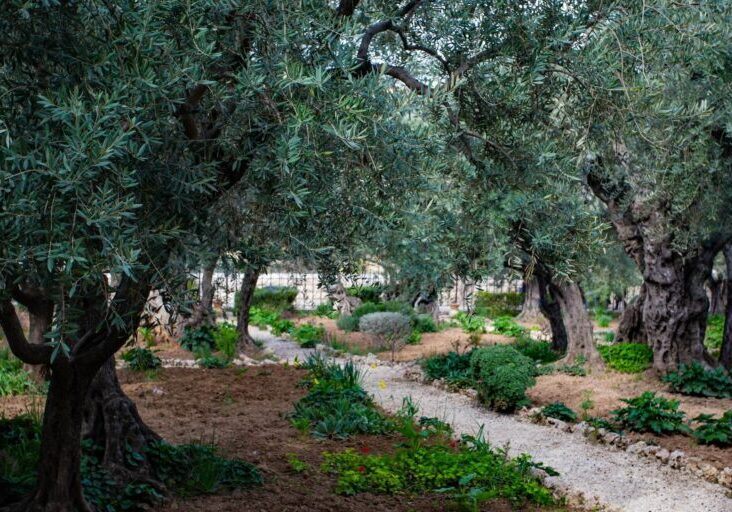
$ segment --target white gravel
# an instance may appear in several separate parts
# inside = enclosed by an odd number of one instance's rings
[[[450,423],[457,434],[476,434],[482,424],[489,441],[495,446],[508,446],[510,454],[528,453],[536,460],[556,469],[561,476],[547,478],[547,484],[563,491],[574,503],[583,499],[589,510],[601,505],[603,509],[633,512],[732,512],[732,501],[721,486],[709,483],[690,475],[622,451],[617,451],[591,444],[581,436],[565,433],[558,430],[516,420],[511,416],[498,414],[482,408],[466,396],[445,391],[407,379],[403,376],[409,365],[402,364],[392,365],[380,363],[364,365],[366,372],[364,387],[386,411],[395,412],[401,407],[404,398],[410,397],[419,408],[419,415],[436,417]],[[264,331],[252,329],[252,335],[263,342],[266,348],[282,359],[303,361],[314,350],[300,349],[295,343],[279,339]]]

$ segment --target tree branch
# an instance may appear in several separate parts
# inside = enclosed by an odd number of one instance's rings
[[[10,299],[0,299],[0,324],[13,354],[25,363],[34,365],[45,364],[49,364],[53,350],[50,345],[30,344],[26,338],[14,307]]]

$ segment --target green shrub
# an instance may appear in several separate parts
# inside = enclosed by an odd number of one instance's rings
[[[554,402],[542,408],[541,414],[548,418],[553,418],[568,422],[574,422],[577,418],[577,414],[571,409],[561,402]]]
[[[481,316],[473,314],[468,314],[461,311],[456,314],[454,318],[458,323],[465,333],[471,334],[472,333],[485,333],[485,319]]]
[[[405,342],[411,331],[411,323],[409,317],[400,313],[394,312],[385,312],[381,313],[373,313],[362,316],[359,322],[359,330],[376,338],[379,347],[385,347],[391,350],[393,359],[397,350],[401,348]]]
[[[356,286],[347,288],[346,292],[348,296],[357,297],[364,303],[374,303],[376,304],[381,303],[381,295],[383,292],[383,287],[376,285],[378,286]]]
[[[559,359],[561,355],[552,350],[550,342],[532,340],[531,338],[525,337],[521,337],[514,343],[511,345],[521,353],[539,363],[545,364],[554,362]]]
[[[309,371],[303,383],[309,393],[297,402],[290,418],[294,426],[309,430],[314,437],[322,439],[329,438],[344,439],[357,434],[383,434],[393,431],[394,423],[381,415],[361,385],[363,374],[350,360],[342,366],[330,361],[319,353],[310,357],[302,366]]]
[[[598,350],[609,367],[618,371],[625,373],[639,373],[644,371],[650,367],[653,359],[653,353],[651,348],[644,344],[634,343],[620,343],[612,345],[599,346]]]
[[[690,365],[681,364],[676,372],[672,372],[663,377],[664,381],[670,384],[671,390],[674,392],[686,395],[719,398],[732,398],[732,378],[723,368],[707,369],[703,367],[700,363],[695,362]]]
[[[342,330],[348,332],[353,332],[358,330],[359,318],[352,316],[340,316],[337,321],[337,327]]]
[[[121,357],[128,365],[131,370],[136,371],[154,370],[161,367],[162,363],[160,358],[152,351],[148,349],[135,347],[130,349],[123,353]]]
[[[530,472],[536,466],[526,454],[511,459],[503,450],[495,450],[480,437],[463,436],[459,443],[447,441],[410,444],[392,454],[381,455],[358,453],[351,449],[338,453],[324,453],[323,471],[339,476],[336,490],[337,494],[352,495],[364,492],[382,494],[410,494],[445,493],[461,502],[472,510],[478,510],[480,502],[503,497],[517,507],[527,502],[545,505],[553,504],[554,500],[550,491],[542,486]]]
[[[297,297],[298,292],[297,288],[289,287],[264,287],[255,289],[252,299],[251,306],[266,309],[273,310],[279,313],[291,309]]]
[[[262,328],[272,325],[280,319],[278,312],[270,309],[255,307],[250,308],[249,324]]]
[[[323,342],[325,335],[325,329],[321,326],[315,326],[311,324],[303,324],[293,328],[290,332],[290,335],[304,348],[314,348],[317,343]]]
[[[652,432],[659,435],[682,433],[689,433],[689,428],[684,422],[685,414],[678,410],[679,404],[678,400],[669,400],[659,396],[652,392],[645,392],[638,397],[621,400],[629,406],[612,411],[615,421],[635,432]]]
[[[37,391],[37,387],[30,375],[23,367],[23,363],[12,355],[8,349],[0,349],[0,396],[9,396],[26,394]]]
[[[313,313],[315,316],[327,318],[332,319],[336,319],[338,316],[338,311],[334,310],[332,302],[328,302],[317,306]]]
[[[495,293],[480,291],[476,293],[475,306],[475,312],[489,318],[495,318],[501,316],[515,317],[520,311],[524,297],[522,293],[511,292],[503,293]]]
[[[421,333],[431,333],[438,332],[438,328],[432,316],[425,314],[421,314],[413,317],[412,320],[412,326],[415,331]]]
[[[473,350],[471,356],[471,368],[479,398],[488,405],[498,411],[513,411],[516,407],[526,404],[528,400],[525,394],[526,390],[535,384],[534,373],[535,369],[533,361],[519,352],[513,347],[499,345]]]
[[[238,338],[238,332],[235,325],[227,323],[219,323],[213,331],[213,336],[216,348],[229,360],[233,360],[236,354],[236,349]]]
[[[207,350],[212,351],[215,347],[215,343],[213,335],[214,327],[209,325],[203,325],[195,328],[185,327],[184,333],[179,342],[182,348],[192,352],[196,352],[202,350]]]
[[[423,360],[420,364],[423,371],[428,380],[438,380],[442,379],[451,386],[462,388],[472,387],[474,384],[470,362],[471,360],[471,352],[460,354],[454,352],[450,352],[443,355],[436,355]]]
[[[526,336],[527,332],[525,328],[516,323],[513,318],[505,316],[494,318],[493,323],[493,328],[496,333],[514,337],[519,337]]]
[[[415,345],[420,343],[422,338],[422,333],[416,330],[412,330],[406,340],[406,344],[411,345]]]
[[[295,325],[292,321],[284,319],[277,319],[270,324],[272,329],[272,333],[276,336],[286,333],[291,333],[295,329]]]
[[[615,333],[612,331],[608,331],[603,334],[604,341],[608,343],[612,343],[615,339]]]
[[[718,314],[720,315],[709,315],[707,322],[707,326],[705,338],[705,346],[711,350],[720,350],[723,340],[725,319],[724,315]]]
[[[732,446],[732,410],[728,410],[719,418],[715,418],[709,414],[701,414],[693,420],[702,424],[695,429],[693,434],[700,444],[711,444],[723,447]]]
[[[599,327],[605,328],[609,327],[610,323],[612,322],[613,318],[611,315],[605,314],[603,314],[596,317],[596,321]]]
[[[203,368],[210,369],[222,369],[228,367],[231,361],[223,357],[218,356],[210,354],[203,354],[195,359],[197,365]]]

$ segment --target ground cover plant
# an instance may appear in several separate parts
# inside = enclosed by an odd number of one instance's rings
[[[612,411],[613,418],[616,422],[632,431],[641,433],[646,432],[651,432],[658,435],[675,434],[686,434],[691,431],[685,420],[685,413],[679,410],[679,402],[675,400],[669,400],[659,396],[652,392],[645,392],[639,396],[623,400],[628,406]]]
[[[676,393],[693,396],[698,396],[718,398],[728,398],[732,397],[732,378],[727,371],[722,368],[708,369],[698,363],[695,362],[689,365],[680,365],[677,371],[671,372],[664,376],[663,380],[669,384],[672,391]]]
[[[555,402],[543,407],[541,411],[542,415],[548,418],[553,418],[568,422],[574,422],[577,418],[577,414],[571,409],[561,402]]]
[[[693,433],[694,436],[699,443],[715,445],[722,447],[727,447],[732,445],[732,410],[727,410],[719,419],[710,414],[701,414],[693,419],[698,424]]]
[[[489,318],[494,318],[503,316],[514,317],[518,314],[523,303],[524,297],[522,293],[512,292],[499,293],[483,291],[476,292],[475,305],[475,312],[480,315]]]
[[[510,412],[528,403],[528,399],[525,394],[527,389],[535,384],[535,363],[512,347],[503,345],[494,346],[477,349],[472,352],[470,360],[472,375],[480,400],[492,408],[500,412]]]
[[[197,327],[186,327],[182,336],[179,341],[181,347],[189,351],[194,352],[199,351],[204,349],[209,350],[213,350],[215,347],[215,342],[213,334],[214,326],[205,324]]]
[[[372,400],[361,385],[363,375],[351,361],[341,365],[320,354],[313,354],[301,366],[309,372],[301,383],[308,391],[307,395],[296,403],[290,417],[292,423],[298,430],[310,432],[313,437],[320,438],[345,439],[356,434],[382,434],[394,431],[394,422],[381,414],[376,408]]]
[[[357,286],[346,288],[346,292],[348,296],[357,297],[364,303],[372,303],[376,304],[381,303],[381,296],[384,288],[378,285],[372,286],[365,286]]]
[[[121,357],[127,364],[130,369],[134,371],[141,371],[152,370],[162,367],[162,360],[155,354],[155,352],[146,348],[133,347],[123,353]]]
[[[318,343],[322,343],[325,338],[325,328],[321,326],[315,326],[311,324],[301,324],[303,325],[294,326],[288,330],[289,335],[304,348],[314,348]]]
[[[34,392],[38,387],[29,374],[23,367],[23,363],[12,355],[8,349],[0,349],[0,396],[8,396],[19,395]]]
[[[551,363],[557,360],[562,356],[553,350],[550,342],[534,340],[525,336],[521,336],[516,342],[512,344],[514,348],[527,357],[531,358],[538,363],[545,364]]]
[[[501,316],[493,319],[493,328],[496,333],[514,337],[519,337],[527,335],[527,330],[523,327],[516,323],[512,317],[505,316]]]
[[[652,365],[653,353],[650,347],[645,344],[633,343],[616,343],[618,344],[598,346],[598,350],[609,367],[615,370],[625,373],[639,373],[646,370]]]
[[[470,360],[471,362],[471,352],[466,352],[462,354],[452,351],[446,354],[432,356],[421,360],[420,365],[427,379],[431,381],[436,380],[443,380],[450,385],[459,388],[473,387],[474,383]]]

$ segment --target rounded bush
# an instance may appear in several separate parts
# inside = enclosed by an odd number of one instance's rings
[[[493,409],[503,412],[509,412],[528,402],[525,391],[535,384],[534,373],[534,361],[520,353],[514,347],[498,345],[474,350],[471,357],[471,369],[478,393],[479,399]]]
[[[363,315],[359,321],[359,327],[360,331],[375,336],[382,346],[391,348],[393,353],[402,346],[411,331],[411,322],[409,317],[400,313],[392,312],[379,312]]]

